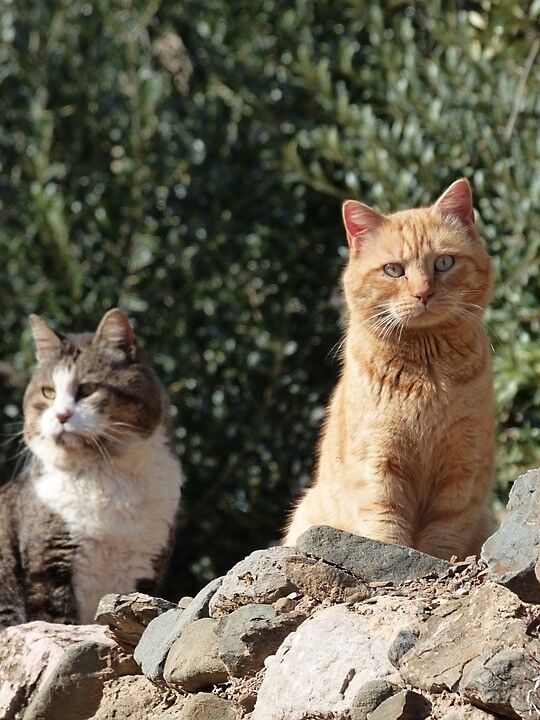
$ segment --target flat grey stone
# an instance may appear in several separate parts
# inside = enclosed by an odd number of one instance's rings
[[[180,637],[172,645],[167,656],[164,669],[164,680],[171,686],[188,692],[192,692],[225,682],[228,677],[227,668],[220,658],[218,648],[218,639],[215,632],[218,621],[210,618],[202,618],[191,623],[185,627]]]
[[[413,648],[418,639],[418,633],[410,630],[403,630],[398,633],[391,646],[388,653],[388,657],[390,661],[395,667],[399,667],[400,662],[402,657]]]
[[[212,599],[223,583],[223,577],[218,577],[210,582],[204,587],[199,592],[191,601],[184,610],[183,619],[184,626],[191,622],[202,618],[209,617],[209,605]]]
[[[369,720],[423,720],[430,715],[431,707],[431,703],[420,694],[410,690],[402,690],[397,693],[389,697],[380,704],[369,716]]]
[[[505,516],[500,527],[484,544],[481,555],[483,561],[487,564],[491,578],[514,592],[525,601],[539,603],[540,599],[540,584],[537,571],[540,555],[540,469],[529,471],[516,480],[511,490]]]
[[[368,715],[372,712],[385,700],[398,692],[401,688],[385,679],[377,679],[369,682],[361,687],[353,701],[351,709],[351,720],[368,720]]]
[[[155,682],[163,680],[163,671],[167,655],[173,643],[180,635],[184,626],[182,616],[185,611],[177,608],[166,611],[157,617],[149,623],[135,648],[134,657],[146,677]]]
[[[225,575],[221,586],[217,591],[210,602],[210,616],[219,617],[241,606],[254,603],[269,604],[297,590],[296,586],[287,575],[284,566],[285,559],[296,554],[292,548],[277,546],[262,550],[255,551],[238,563]]]
[[[217,631],[219,639],[219,655],[233,677],[252,676],[262,668],[267,657],[274,654],[284,640],[302,621],[305,617],[290,613],[278,614],[271,605],[254,604],[241,607],[219,620]]]
[[[163,679],[163,670],[167,654],[174,641],[179,638],[184,628],[192,622],[208,616],[210,600],[221,585],[222,578],[216,578],[204,587],[189,604],[185,610],[177,607],[162,614],[150,622],[135,649],[134,657],[145,675],[151,680],[155,682]]]
[[[319,558],[348,571],[365,582],[385,581],[397,585],[404,582],[424,577],[443,574],[451,567],[450,563],[410,548],[354,535],[328,526],[316,526],[309,529],[298,538],[296,548],[307,555]]]

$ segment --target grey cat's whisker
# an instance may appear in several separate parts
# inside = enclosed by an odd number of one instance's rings
[[[119,421],[114,421],[110,424],[113,426],[120,426],[135,430],[139,429],[134,425],[130,423]]]

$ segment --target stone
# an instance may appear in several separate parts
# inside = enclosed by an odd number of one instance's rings
[[[439,717],[443,720],[494,720],[497,716],[470,705],[454,708],[444,715]]]
[[[431,711],[431,703],[420,694],[410,690],[402,690],[397,693],[389,697],[385,700],[372,712],[368,716],[369,720],[423,720],[429,716]]]
[[[134,651],[134,657],[146,677],[155,682],[163,681],[163,671],[167,655],[173,643],[181,634],[184,624],[181,617],[185,611],[178,608],[174,608],[167,611],[153,619],[145,629]]]
[[[292,611],[296,608],[299,603],[301,599],[301,595],[298,593],[292,593],[286,597],[280,598],[273,603],[273,606],[278,613],[284,613]]]
[[[296,591],[297,587],[286,574],[284,567],[285,559],[296,554],[292,548],[277,546],[262,550],[255,551],[238,563],[225,575],[221,586],[210,602],[210,616],[219,617],[230,612],[240,606],[254,603],[269,604]]]
[[[487,564],[491,578],[514,592],[524,601],[540,603],[540,583],[537,571],[540,554],[540,468],[528,472],[516,480],[511,490],[505,515],[500,527],[484,544],[481,555],[482,560]]]
[[[157,686],[143,676],[126,676],[110,680],[105,683],[102,699],[96,714],[92,716],[92,720],[177,720],[184,704],[183,698],[165,688]],[[55,720],[65,720],[62,716]],[[81,720],[89,716],[81,716]]]
[[[310,596],[322,602],[326,600],[337,603],[342,602],[358,602],[372,595],[372,591],[358,577],[347,571],[321,560],[304,556],[294,555],[284,559],[284,568],[287,575],[294,583],[302,594]]]
[[[240,716],[234,703],[212,694],[206,693],[198,693],[187,698],[182,709],[177,717],[180,720],[237,720]]]
[[[75,626],[36,621],[7,628],[0,632],[0,718],[12,718],[18,716],[31,700],[35,693],[46,684],[71,647],[82,642],[94,642],[112,648],[116,645],[107,634],[106,628],[98,625],[82,626]]]
[[[375,598],[366,603],[355,606],[354,611],[342,604],[318,610],[285,639],[274,656],[267,659],[266,670],[259,692],[252,720],[303,720],[307,717],[349,713],[361,689],[371,680],[386,679],[390,682],[400,682],[400,677],[388,660],[388,650],[397,633],[415,621],[416,600],[403,597],[384,596]]]
[[[415,645],[418,638],[418,633],[410,630],[402,630],[397,635],[389,649],[388,658],[394,667],[398,667],[402,657]]]
[[[223,577],[218,577],[210,582],[204,587],[199,592],[191,601],[184,610],[183,621],[184,626],[198,619],[209,617],[209,604],[212,599],[221,586],[223,581]]]
[[[185,627],[180,637],[172,645],[166,659],[164,670],[164,680],[171,686],[188,692],[192,692],[217,684],[225,682],[228,677],[227,668],[220,658],[218,648],[218,639],[216,633],[217,620],[209,618],[202,618],[191,623]]]
[[[174,604],[160,598],[155,598],[142,593],[133,593],[129,594],[106,594],[100,601],[96,613],[95,619],[96,623],[109,626],[112,635],[119,643],[131,647],[135,647],[148,624],[155,618],[166,611],[175,608]]]
[[[375,710],[386,699],[399,692],[400,688],[396,685],[385,679],[377,679],[369,682],[361,687],[353,701],[350,714],[352,720],[367,720],[369,714]]]
[[[219,656],[226,666],[231,676],[240,677],[253,675],[263,667],[265,659],[270,655],[274,654],[285,638],[304,620],[304,616],[291,613],[278,614],[272,605],[250,604],[239,608],[219,620],[217,631],[218,637]]]
[[[499,585],[488,581],[467,596],[441,604],[419,628],[419,636],[412,648],[401,657],[398,664],[400,673],[404,681],[411,686],[434,693],[446,691],[456,692],[469,701],[491,711],[513,718],[526,717],[535,693],[535,683],[540,673],[540,644],[530,606],[525,606],[514,593]]]
[[[160,615],[150,622],[135,649],[134,657],[145,675],[154,682],[160,682],[163,678],[163,671],[167,655],[172,645],[180,636],[185,627],[196,620],[208,617],[209,613],[209,604],[212,598],[221,585],[223,578],[216,578],[205,586],[193,599],[185,609],[176,607]]]
[[[318,558],[344,569],[366,583],[390,583],[394,585],[424,577],[442,575],[452,567],[450,563],[410,548],[354,535],[328,526],[313,526],[297,539],[296,548],[307,555]]]
[[[101,702],[105,682],[120,675],[138,672],[138,668],[130,657],[125,655],[118,646],[106,642],[93,640],[76,643],[71,646],[53,672],[34,695],[24,715],[24,720],[76,720],[93,717]]]

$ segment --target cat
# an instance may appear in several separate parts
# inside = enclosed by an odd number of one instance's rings
[[[367,537],[412,547],[443,559],[476,554],[493,527],[488,502],[494,476],[494,402],[490,344],[480,319],[492,295],[492,272],[490,258],[475,228],[472,195],[467,179],[455,181],[432,206],[384,215],[358,201],[348,200],[343,205],[343,219],[351,255],[343,279],[348,315],[342,375],[330,401],[321,440],[314,484],[308,489],[293,513],[283,543],[292,546],[300,534],[313,525],[327,525]]]
[[[24,395],[24,439],[31,457],[24,471],[0,490],[0,627],[35,620],[68,623],[91,623],[99,600],[106,593],[155,592],[169,561],[180,498],[183,472],[172,448],[169,403],[165,389],[142,356],[126,314],[115,308],[106,313],[94,333],[64,335],[53,331],[39,316],[29,316],[36,349],[37,365]]]

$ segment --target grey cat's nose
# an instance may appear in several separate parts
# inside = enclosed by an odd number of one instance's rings
[[[60,411],[56,413],[56,416],[59,422],[63,424],[64,423],[73,415],[72,411],[68,410],[63,410],[65,411]]]

